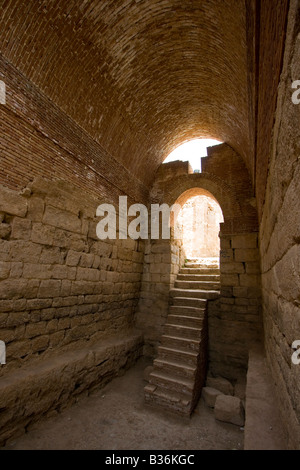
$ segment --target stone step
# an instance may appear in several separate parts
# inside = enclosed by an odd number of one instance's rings
[[[183,306],[171,305],[169,308],[169,314],[174,315],[185,316],[197,318],[203,318],[205,313],[205,307],[201,308],[187,306]]]
[[[177,280],[180,281],[205,281],[220,282],[220,275],[214,274],[183,274],[179,273],[177,276]]]
[[[149,385],[145,389],[145,400],[148,404],[160,406],[168,410],[174,411],[178,414],[190,415],[197,401],[197,388],[204,380],[203,376],[205,372],[202,366],[205,360],[199,352],[205,350],[207,343],[207,332],[205,320],[207,301],[220,297],[220,272],[218,262],[212,259],[208,260],[200,260],[190,258],[180,271],[175,282],[175,286],[170,291],[170,299],[169,312],[158,351],[158,355],[153,363],[154,369],[149,378]]]
[[[189,268],[183,267],[182,269],[181,267],[179,274],[190,274],[195,275],[200,274],[206,274],[219,275],[220,273],[220,269],[218,268]]]
[[[183,297],[177,296],[179,297],[174,297],[172,298],[173,306],[180,307],[188,307],[201,308],[205,308],[207,303],[207,299],[203,299],[188,297]]]
[[[149,378],[149,386],[145,388],[145,400],[148,404],[160,406],[168,410],[174,411],[178,414],[190,415],[197,402],[199,389],[204,381],[205,368],[204,364],[206,359],[203,355],[207,345],[207,331],[205,319],[207,303],[208,300],[218,298],[220,294],[220,272],[218,263],[213,260],[206,260],[189,259],[178,275],[174,287],[170,291],[169,313],[167,318],[157,356],[153,363],[154,369]]]
[[[199,264],[207,266],[214,265],[216,264],[217,266],[219,263],[219,258],[218,256],[216,257],[204,257],[206,258],[200,257],[201,258],[197,257],[189,258],[184,261],[187,263],[192,263]]]
[[[182,349],[170,348],[162,346],[158,346],[158,358],[166,359],[171,361],[172,362],[176,361],[181,362],[183,362],[190,365],[195,365],[197,364],[198,354],[197,352],[181,350]]]
[[[199,289],[195,290],[191,289],[184,289],[174,288],[170,290],[170,296],[173,297],[197,298],[204,299],[208,299],[210,300],[218,298],[220,294],[220,291],[216,290],[205,290]]]
[[[164,334],[161,338],[161,346],[167,348],[185,351],[187,352],[191,352],[198,353],[199,349],[199,341],[189,339],[181,337]]]
[[[175,283],[175,288],[183,289],[202,290],[216,290],[220,289],[220,282],[204,281],[192,281],[180,280],[176,280]]]
[[[185,263],[184,267],[187,268],[207,269],[219,269],[219,264],[217,263],[206,265],[208,264],[200,263]]]
[[[199,341],[201,337],[201,328],[195,328],[186,326],[170,324],[166,323],[164,327],[164,332],[166,335],[173,336],[181,338],[185,338],[193,340],[197,340]]]
[[[195,379],[196,370],[196,366],[194,366],[184,363],[176,361],[176,362],[171,360],[158,357],[153,361],[154,368],[154,372],[161,372],[174,375],[174,376],[179,377],[186,378],[191,380]]]
[[[158,371],[154,370],[150,375],[149,379],[149,383],[157,386],[164,389],[181,393],[187,395],[191,400],[194,385],[194,381],[189,379],[176,376],[170,373],[167,373],[163,371]]]
[[[184,394],[172,391],[167,390],[153,385],[148,384],[144,389],[144,393],[145,399],[146,404],[153,406],[157,406],[180,415],[187,416],[191,415],[191,398],[189,398]]]
[[[204,317],[200,318],[202,317],[196,318],[198,317],[192,317],[184,315],[175,315],[169,314],[167,318],[167,324],[177,325],[181,326],[185,326],[195,328],[199,328],[201,329],[203,325]]]

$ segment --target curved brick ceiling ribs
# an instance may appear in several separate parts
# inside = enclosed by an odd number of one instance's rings
[[[146,184],[150,184],[158,166],[172,149],[187,140],[199,137],[211,137],[227,142],[247,161],[250,149],[247,86],[246,14],[244,0],[184,0],[85,0],[27,0],[6,0],[0,7],[2,27],[0,31],[1,53],[54,102],[81,126],[114,157]]]

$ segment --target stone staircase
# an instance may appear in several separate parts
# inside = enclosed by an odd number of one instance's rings
[[[149,382],[144,390],[145,402],[150,405],[158,406],[181,415],[190,416],[198,402],[206,378],[208,333],[206,308],[208,300],[216,299],[219,295],[220,284],[219,267],[217,262],[208,264],[191,259],[187,261],[184,267],[179,272],[174,288],[170,290],[170,304],[169,311],[158,351],[158,355],[153,364],[153,370],[150,375]]]

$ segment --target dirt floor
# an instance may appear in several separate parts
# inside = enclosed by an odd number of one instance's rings
[[[236,426],[216,421],[212,410],[207,408],[201,399],[191,419],[185,419],[144,405],[143,388],[146,383],[143,379],[143,371],[149,363],[142,357],[134,367],[127,371],[125,375],[116,378],[104,388],[87,397],[81,399],[76,405],[45,421],[39,422],[26,434],[8,444],[5,449],[10,450],[104,450],[239,450],[243,448],[243,428]]]

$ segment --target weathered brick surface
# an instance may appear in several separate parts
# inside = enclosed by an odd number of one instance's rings
[[[289,0],[277,0],[275,4],[272,0],[266,0],[260,3],[258,14],[260,24],[264,26],[258,30],[259,38],[259,75],[256,75],[257,97],[257,138],[255,150],[257,154],[255,175],[258,212],[259,218],[261,219],[265,195],[272,142],[272,133],[274,125],[274,119],[281,71],[283,59],[285,40],[285,29],[289,4]]]
[[[201,3],[153,0],[149,3],[131,1],[119,2],[91,0],[83,5],[76,0],[48,4],[45,8],[34,0],[5,2],[1,9],[0,41],[2,54],[79,125],[78,132],[81,136],[84,130],[105,149],[105,159],[95,159],[95,164],[104,167],[102,174],[110,172],[115,180],[112,156],[127,167],[143,181],[151,182],[158,166],[171,150],[184,141],[199,136],[200,128],[204,136],[214,136],[227,142],[247,159],[250,146],[249,135],[247,81],[246,11],[244,3],[231,0],[225,2]],[[40,132],[47,133],[44,122],[49,115],[38,115],[38,101],[32,108],[31,120]],[[25,102],[18,97],[18,111],[24,113],[32,90],[31,85],[25,92]],[[8,106],[11,107],[15,95],[8,77]],[[62,133],[57,141],[61,149],[65,141],[62,135],[67,126],[61,125]],[[85,173],[91,175],[90,184],[95,176],[89,167]],[[75,156],[80,158],[74,138]],[[104,161],[109,159],[112,165],[108,168]],[[27,18],[25,26],[21,18]]]
[[[61,108],[56,106],[11,64],[0,54],[0,79],[7,83],[7,102],[5,106],[0,106],[1,154],[0,179],[1,185],[13,189],[21,189],[34,178],[41,177],[49,181],[59,179],[67,180],[92,196],[96,193],[107,202],[111,200],[117,201],[119,196],[126,194],[133,200],[142,202],[146,201],[148,189],[147,184],[140,181],[111,154],[106,151],[101,144],[96,141],[63,112]],[[5,211],[7,203],[13,215],[24,216],[28,209],[32,214],[32,220],[41,222],[41,214],[48,218],[53,217],[53,209],[49,206],[46,213],[42,205],[46,201],[41,201],[38,197],[28,201],[25,197],[21,198],[18,194],[7,196],[6,190],[2,189],[0,209]],[[63,198],[60,205],[56,209],[62,208],[66,210],[67,198]],[[70,217],[65,214],[65,220],[70,222]],[[47,188],[51,190],[50,183]]]

